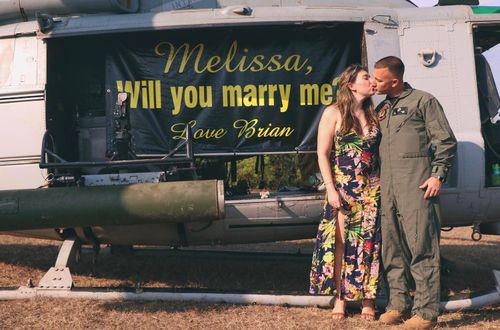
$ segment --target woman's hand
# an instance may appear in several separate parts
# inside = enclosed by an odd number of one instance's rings
[[[339,209],[341,206],[341,199],[339,193],[335,190],[333,190],[328,192],[327,197],[328,203],[335,209]]]

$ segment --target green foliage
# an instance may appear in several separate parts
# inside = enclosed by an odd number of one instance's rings
[[[236,194],[243,194],[249,189],[260,189],[277,190],[285,186],[292,186],[306,188],[310,186],[307,179],[313,174],[319,171],[317,165],[316,154],[293,154],[289,155],[264,155],[264,175],[262,177],[260,164],[256,163],[258,158],[260,163],[261,156],[257,157],[253,157],[237,160],[237,165],[236,182],[230,177],[231,173],[230,158],[225,159],[213,157],[211,158],[197,158],[196,165],[198,178],[204,180],[211,179],[226,180],[226,189],[232,188],[236,189]]]
[[[298,155],[294,154],[295,155],[264,155],[264,175],[263,182],[261,182],[261,178],[260,167],[258,173],[256,173],[256,161],[257,157],[252,157],[238,161],[237,166],[237,172],[238,180],[246,180],[251,188],[257,188],[262,187],[267,189],[276,190],[284,186],[298,186],[301,179],[301,175],[298,164]]]

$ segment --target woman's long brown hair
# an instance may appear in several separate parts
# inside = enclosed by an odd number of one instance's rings
[[[352,64],[345,69],[341,74],[339,78],[338,86],[337,98],[335,103],[341,114],[341,124],[340,133],[344,135],[354,130],[359,136],[363,135],[363,130],[359,122],[352,113],[353,105],[355,102],[354,96],[348,86],[349,83],[354,83],[360,71],[368,71],[366,68],[358,64]],[[372,128],[377,126],[378,122],[375,116],[373,103],[370,96],[364,100],[362,106],[368,125]]]

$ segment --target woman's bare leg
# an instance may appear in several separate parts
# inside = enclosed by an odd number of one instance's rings
[[[362,306],[361,317],[366,320],[369,321],[374,321],[375,319],[375,306],[374,299],[363,299],[362,302]]]
[[[333,310],[334,318],[341,319],[343,314],[345,313],[345,300],[341,299],[342,275],[342,267],[344,256],[345,229],[345,215],[341,211],[337,211],[337,221],[335,231],[335,243],[334,266],[334,277],[336,289],[336,297]],[[339,317],[335,317],[336,314]]]

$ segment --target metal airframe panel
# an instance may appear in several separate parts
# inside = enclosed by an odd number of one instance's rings
[[[369,21],[374,15],[394,15],[394,11],[390,9],[378,8],[367,8],[363,9],[342,7],[338,8],[290,7],[270,7],[264,8],[260,7],[254,9],[251,15],[245,16],[234,14],[232,10],[225,9],[210,9],[175,11],[157,13],[102,16],[89,16],[77,18],[65,18],[56,23],[52,31],[44,35],[40,34],[39,38],[47,38],[86,35],[145,31],[152,30],[177,29],[235,26],[289,24],[301,24],[307,22],[360,22]]]

